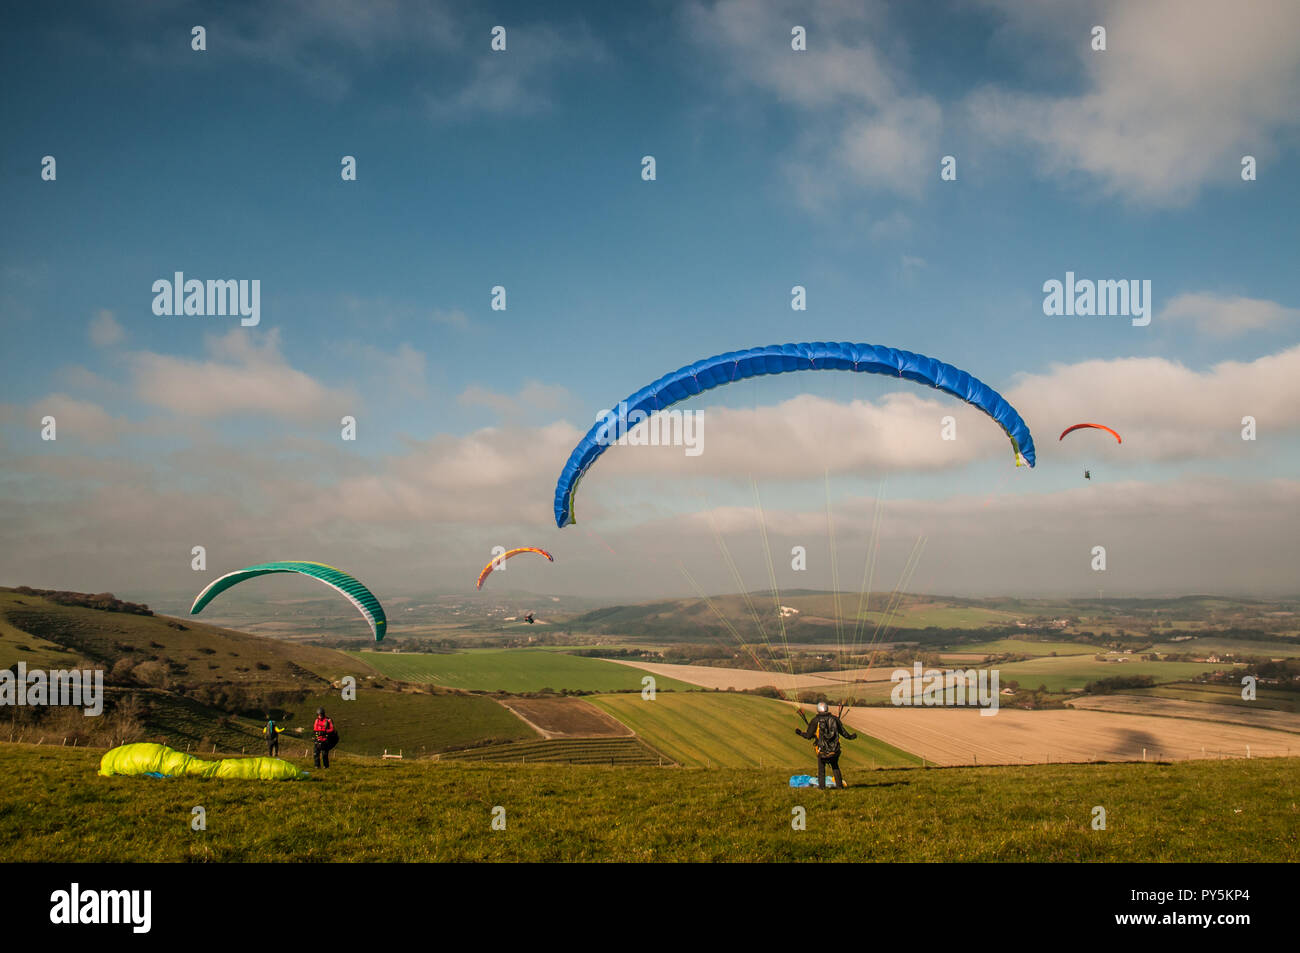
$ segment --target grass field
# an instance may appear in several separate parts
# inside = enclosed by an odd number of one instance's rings
[[[441,760],[469,762],[581,764],[586,765],[671,765],[672,762],[649,748],[636,737],[615,738],[557,739],[527,741],[450,753],[443,756]]]
[[[923,629],[929,627],[978,629],[989,624],[1006,624],[1024,617],[1024,613],[1017,613],[972,606],[949,606],[930,603],[922,603],[913,605],[905,605],[887,618],[890,631],[912,629]],[[860,618],[873,627],[886,620],[886,615],[882,611],[871,610],[861,614]],[[841,611],[845,611],[845,606],[850,601],[850,597],[843,597]],[[856,599],[851,609],[856,616]]]
[[[532,692],[544,690],[612,691],[641,689],[644,672],[600,659],[572,656],[539,649],[484,650],[450,654],[371,652],[352,652],[348,654],[391,678],[407,682],[435,684],[473,691]],[[692,686],[670,679],[658,679],[658,689],[687,689]]]
[[[1280,642],[1228,639],[1205,637],[1178,642],[1153,644],[1153,649],[1157,652],[1187,654],[1232,653],[1238,656],[1245,655],[1259,656],[1271,658],[1300,657],[1300,641]]]
[[[1295,761],[1265,759],[1193,763],[882,770],[860,777],[856,786],[839,792],[788,788],[786,770],[718,770],[453,764],[438,762],[346,763],[301,783],[98,778],[99,753],[3,744],[0,748],[0,849],[9,862],[202,861],[339,862],[384,861],[1048,861],[1145,861],[1300,861],[1300,808],[1294,791]],[[207,831],[190,831],[191,807],[202,804],[207,812]],[[1096,804],[1107,810],[1107,830],[1094,832],[1088,824]],[[807,830],[792,830],[792,808],[807,810]],[[491,811],[505,808],[506,830],[491,830]]]
[[[1041,658],[999,666],[1001,686],[1005,686],[1014,679],[1027,689],[1035,689],[1042,683],[1051,692],[1064,692],[1083,687],[1089,682],[1100,679],[1120,676],[1151,675],[1158,681],[1174,681],[1230,667],[1231,666],[1184,662],[1145,662],[1138,660],[1122,663],[1096,661],[1090,656],[1060,656]]]
[[[78,666],[79,655],[58,644],[47,640],[8,623],[3,614],[3,607],[6,602],[12,603],[14,597],[7,593],[0,593],[0,668],[9,668],[21,661],[26,663],[29,669],[68,668]]]
[[[779,765],[792,771],[809,772],[817,768],[811,742],[794,736],[794,728],[802,726],[792,706],[769,699],[737,693],[693,693],[662,694],[647,702],[638,695],[606,695],[591,700],[637,732],[648,744],[687,767],[751,767]],[[842,769],[857,772],[874,767],[906,766],[920,763],[920,759],[863,735],[855,741],[843,741]]]
[[[308,738],[316,707],[323,706],[337,725],[341,739],[338,750],[359,755],[380,756],[385,749],[392,751],[402,750],[407,758],[491,740],[504,742],[536,738],[535,732],[507,710],[489,698],[459,693],[426,694],[414,692],[385,692],[361,689],[355,701],[341,701],[337,693],[312,696],[296,707],[283,721],[290,729],[304,727],[303,738]]]
[[[1024,654],[1034,656],[1049,656],[1055,652],[1058,656],[1086,654],[1091,655],[1099,651],[1097,647],[1075,642],[1049,641],[1034,641],[1019,639],[1001,639],[992,641],[967,644],[956,644],[947,646],[940,651],[964,654],[980,653],[985,655],[1008,654]]]

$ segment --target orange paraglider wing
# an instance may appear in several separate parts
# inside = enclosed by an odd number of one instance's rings
[[[1118,443],[1122,443],[1122,438],[1116,431],[1104,425],[1093,423],[1080,423],[1072,426],[1063,431],[1058,439],[1058,442],[1068,434],[1076,430],[1083,428],[1094,428],[1106,431],[1116,438]]]
[[[479,575],[476,586],[477,589],[481,589],[484,582],[494,569],[506,560],[518,554],[529,552],[538,553],[553,562],[554,560],[551,554],[542,549],[533,547],[523,547],[510,550],[495,558],[485,566]]]

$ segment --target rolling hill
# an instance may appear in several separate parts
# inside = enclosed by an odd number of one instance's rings
[[[53,744],[115,744],[131,740],[155,740],[185,750],[255,752],[262,750],[260,726],[269,713],[289,729],[281,738],[284,755],[304,758],[310,750],[310,728],[316,707],[325,706],[340,727],[340,753],[373,756],[399,749],[414,755],[536,738],[536,733],[508,710],[487,697],[430,688],[414,691],[389,684],[378,671],[340,651],[250,635],[209,625],[131,610],[110,597],[91,604],[79,594],[52,595],[0,588],[0,665],[9,667],[22,660],[30,668],[93,668],[104,672],[106,710],[103,718],[86,718],[77,709],[16,710],[8,735]],[[348,675],[356,680],[356,700],[342,700],[341,680]]]

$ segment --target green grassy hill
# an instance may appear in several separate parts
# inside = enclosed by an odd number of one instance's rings
[[[1055,637],[1081,632],[1116,635],[1121,629],[1131,635],[1145,631],[1170,632],[1180,629],[1251,629],[1292,639],[1274,643],[1275,651],[1300,648],[1300,611],[1293,600],[1266,602],[1197,596],[1168,599],[979,599],[907,593],[900,598],[882,636],[885,640],[930,642],[948,637],[940,629],[974,632],[990,628],[1003,633],[1017,621],[1041,625],[1046,619],[1067,618],[1077,622]],[[562,623],[566,630],[590,635],[605,635],[670,644],[711,641],[733,647],[734,638],[703,599],[687,598],[634,605],[611,606],[582,613]],[[841,639],[853,641],[854,620],[861,620],[858,643],[870,641],[891,594],[872,592],[866,611],[859,615],[860,595],[855,591],[838,593],[793,589],[779,592],[780,605],[798,610],[784,619],[784,631],[791,644],[837,644]],[[710,602],[750,644],[763,644],[760,623],[774,644],[782,641],[771,591],[753,591],[746,596],[738,593],[710,597]]]
[[[1179,763],[882,770],[863,775],[846,791],[789,789],[785,770],[492,765],[431,762],[347,762],[299,783],[97,777],[99,752],[0,744],[0,849],[9,862],[199,861],[340,862],[377,861],[927,861],[1142,861],[1295,862],[1300,859],[1300,804],[1295,796],[1295,761],[1274,759]],[[190,830],[190,809],[200,803],[207,809],[207,831]],[[1107,810],[1107,830],[1094,831],[1088,822],[1098,804]],[[505,808],[506,830],[491,830],[491,811]],[[806,809],[806,830],[792,830],[792,809]]]
[[[873,592],[863,612],[859,614],[860,596],[857,592],[834,593],[805,590],[781,591],[779,603],[796,611],[778,622],[772,592],[752,592],[747,597],[739,593],[711,597],[712,608],[703,599],[691,598],[597,609],[577,616],[564,624],[566,631],[634,636],[638,638],[660,638],[666,642],[719,640],[722,645],[734,645],[734,638],[713,612],[715,608],[748,640],[761,645],[760,622],[772,642],[780,645],[782,626],[788,641],[798,644],[852,642],[855,620],[859,620],[858,645],[870,643],[890,595]],[[977,629],[990,625],[1004,625],[1033,616],[1033,608],[1013,609],[966,598],[903,595],[888,621],[889,631],[900,630],[896,637],[907,640],[910,630],[922,630],[930,626]]]
[[[30,666],[44,664],[38,660],[56,652],[64,664],[80,658],[129,678],[140,665],[146,666],[136,679],[157,688],[177,684],[238,686],[251,691],[302,690],[359,671],[342,653],[254,636],[193,621],[157,615],[140,615],[57,604],[47,599],[0,588],[0,667],[24,660]]]
[[[325,706],[340,727],[340,753],[379,756],[385,749],[418,755],[477,745],[504,743],[535,738],[535,731],[493,700],[458,692],[388,690],[379,672],[343,652],[259,637],[186,620],[63,604],[42,596],[0,589],[0,666],[25,661],[29,667],[93,667],[103,670],[106,686],[106,718],[87,719],[67,710],[23,711],[25,722],[12,724],[6,735],[49,743],[114,744],[127,740],[155,740],[186,751],[262,752],[261,720],[267,710],[289,729],[281,738],[283,754],[301,758],[308,749],[315,708]],[[338,680],[349,674],[357,680],[356,701],[343,701]]]

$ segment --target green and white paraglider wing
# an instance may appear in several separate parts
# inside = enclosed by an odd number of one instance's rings
[[[352,576],[336,568],[321,563],[302,561],[278,561],[255,565],[224,575],[210,584],[198,594],[189,614],[197,614],[213,599],[224,591],[249,579],[273,573],[297,573],[317,579],[344,595],[368,621],[376,642],[382,640],[386,632],[386,615],[380,603],[370,590]]]

